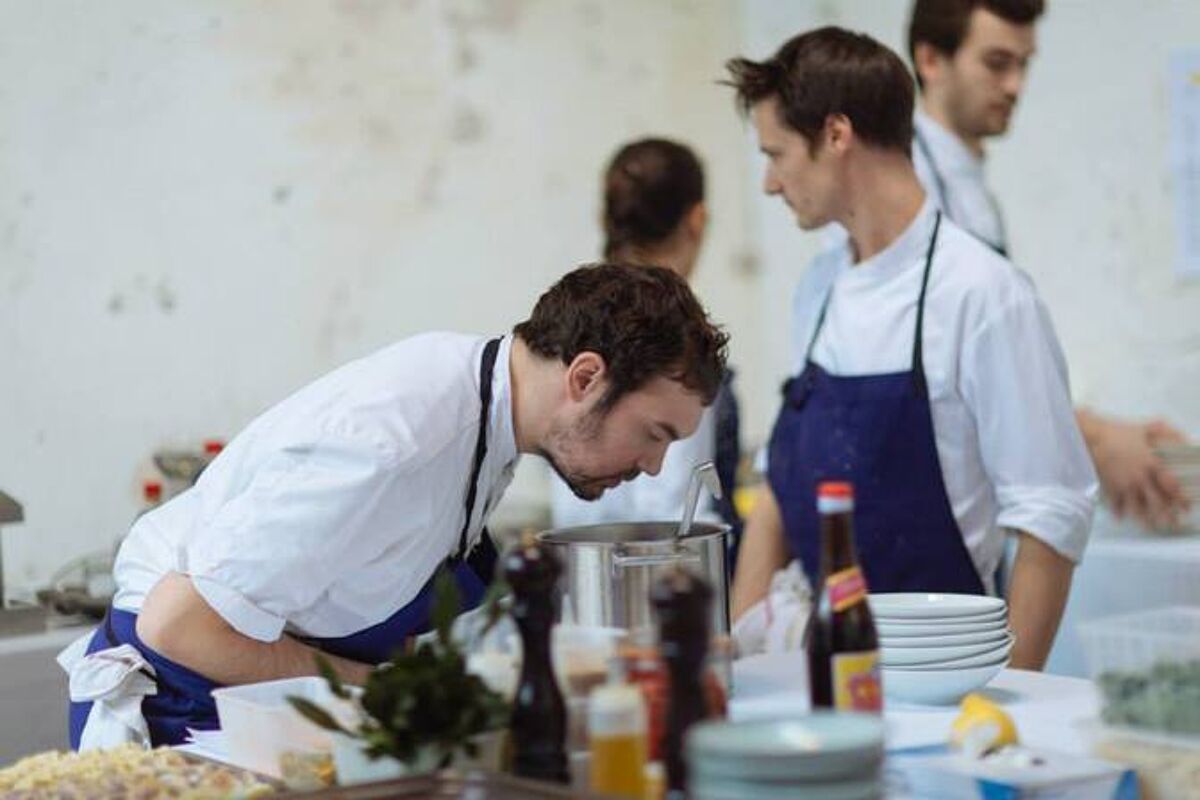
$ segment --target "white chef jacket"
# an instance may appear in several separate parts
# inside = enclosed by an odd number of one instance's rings
[[[552,518],[554,527],[563,527],[605,523],[680,520],[688,485],[694,468],[701,463],[715,460],[715,427],[716,407],[715,403],[704,410],[697,429],[691,436],[671,443],[667,449],[659,474],[655,476],[644,474],[635,479],[608,490],[595,501],[584,501],[577,497],[557,475],[552,476]],[[721,518],[702,496],[694,518],[699,521],[721,522]]]
[[[957,136],[919,109],[914,116],[915,135],[912,150],[913,163],[920,182],[936,204],[959,226],[995,248],[1009,249],[999,206],[986,184],[983,159],[971,151]]]
[[[1037,537],[1074,562],[1082,557],[1099,487],[1073,413],[1064,359],[1050,320],[1027,275],[943,216],[930,274],[923,327],[923,352],[937,450],[950,505],[974,564],[987,584],[1001,558],[1004,544],[1002,529],[1020,529]],[[890,373],[910,370],[921,279],[935,212],[933,200],[928,198],[913,222],[895,242],[870,259],[854,265],[847,240],[814,259],[794,294],[794,371],[799,372],[823,302],[833,287],[826,318],[813,352],[813,360],[831,374],[848,376]]]
[[[305,387],[254,420],[203,473],[195,486],[135,522],[115,563],[116,607],[137,612],[150,589],[168,570],[188,574],[208,604],[238,632],[261,641],[275,641],[285,630],[315,637],[344,637],[383,621],[412,600],[444,560],[458,549],[479,423],[479,369],[485,338],[447,333],[431,333],[412,337],[344,366]],[[472,544],[510,481],[517,456],[513,425],[509,356],[512,337],[502,339],[492,378],[492,405],[487,427],[487,450],[467,539]]]

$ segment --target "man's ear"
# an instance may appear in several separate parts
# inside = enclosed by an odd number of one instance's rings
[[[854,138],[853,126],[848,117],[842,114],[831,114],[826,117],[822,135],[824,146],[834,153],[839,155],[846,152]]]
[[[914,70],[926,88],[941,82],[945,65],[948,60],[947,56],[931,44],[927,42],[918,42],[914,47],[913,56]]]
[[[690,237],[697,241],[703,238],[708,222],[708,211],[705,203],[702,201],[693,206],[687,213],[684,218],[684,223],[687,227]]]
[[[593,351],[581,351],[567,367],[565,375],[567,395],[572,402],[579,402],[589,395],[598,391],[606,375],[606,365],[603,358]]]

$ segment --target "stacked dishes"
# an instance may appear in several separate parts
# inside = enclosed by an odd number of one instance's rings
[[[1156,448],[1156,453],[1163,461],[1174,476],[1179,480],[1184,494],[1191,502],[1192,512],[1184,524],[1193,529],[1200,529],[1200,444],[1175,444]]]
[[[968,693],[985,685],[1007,666],[1014,639],[1007,627],[1007,608],[1003,599],[985,596],[929,593],[870,594],[870,604],[880,638],[883,690],[887,699],[901,702],[940,705],[954,704]]]
[[[884,722],[876,715],[815,712],[808,716],[782,720],[737,723],[721,722],[701,723],[690,730],[685,747],[689,773],[689,797],[695,800],[861,800],[875,800],[883,796],[882,767],[884,755]]]

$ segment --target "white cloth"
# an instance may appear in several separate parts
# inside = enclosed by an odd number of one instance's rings
[[[929,387],[936,444],[949,502],[975,566],[987,583],[1003,555],[1004,528],[1027,531],[1075,562],[1082,556],[1098,491],[1097,480],[1073,414],[1064,359],[1048,315],[1027,275],[943,216],[929,281],[924,319],[924,365]],[[908,228],[884,252],[854,265],[847,242],[816,257],[797,288],[793,304],[794,366],[799,371],[821,307],[832,286],[828,313],[813,353],[814,361],[835,375],[868,375],[910,370],[922,272],[935,214],[929,199]]]
[[[912,152],[914,167],[920,181],[931,198],[957,225],[994,247],[1008,248],[999,206],[987,187],[983,159],[974,153],[955,135],[919,109],[914,116],[915,134]],[[928,149],[928,153],[919,145],[922,141]]]
[[[669,444],[658,476],[644,475],[606,491],[595,501],[584,501],[575,496],[565,482],[555,475],[551,478],[552,523],[556,527],[625,522],[677,520],[681,518],[687,487],[694,469],[699,464],[715,458],[715,405],[705,408],[696,431],[690,436]],[[721,522],[707,497],[702,496],[697,507],[696,521]]]
[[[69,694],[71,702],[93,702],[81,736],[78,750],[106,749],[130,742],[149,749],[151,743],[147,724],[141,712],[142,698],[158,693],[153,677],[154,669],[136,648],[126,644],[85,654],[95,632],[89,631],[58,654],[57,661],[69,675]]]
[[[265,412],[240,433],[202,474],[196,486],[138,520],[122,546],[115,567],[117,607],[137,613],[146,594],[167,570],[189,574],[201,595],[236,631],[260,641],[275,641],[285,629],[318,637],[345,636],[379,623],[412,600],[442,562],[457,549],[479,422],[479,367],[485,338],[434,332],[413,337],[337,369]],[[510,481],[517,454],[513,428],[509,367],[510,337],[505,337],[498,352],[492,383],[492,410],[487,425],[487,446],[467,541],[476,542],[486,519]]]
[[[798,561],[792,560],[786,567],[774,574],[766,597],[742,614],[734,624],[731,633],[736,645],[738,658],[761,653],[779,653],[801,650],[813,601],[810,585]]]

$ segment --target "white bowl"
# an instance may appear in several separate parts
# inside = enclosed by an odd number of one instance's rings
[[[880,633],[879,637],[881,646],[886,647],[904,647],[908,648],[927,647],[939,647],[996,643],[1004,640],[1011,632],[1006,628],[1002,627],[992,630],[987,630],[975,633],[920,636],[895,637],[886,633]]]
[[[979,595],[936,593],[884,593],[869,595],[870,606],[874,617],[885,619],[942,620],[949,618],[989,618],[1006,613],[1006,602],[1001,598]]]
[[[998,659],[1001,655],[1006,656],[1012,645],[1012,638],[1006,638],[997,642],[991,643],[937,647],[896,647],[885,645],[881,648],[881,663],[884,667],[928,665],[963,665],[956,662],[964,659],[981,658],[985,664]]]
[[[879,635],[891,638],[987,633],[1003,630],[1007,627],[1007,618],[1002,615],[993,620],[977,621],[973,620],[933,621],[912,621],[876,620],[876,625]]]
[[[957,703],[963,696],[985,686],[1006,667],[1008,661],[1006,657],[994,664],[968,668],[957,668],[953,667],[934,669],[884,667],[881,672],[885,699],[889,701],[927,705],[951,705]]]
[[[280,756],[286,752],[330,752],[332,748],[331,733],[309,722],[290,706],[286,698],[293,695],[302,697],[332,712],[341,702],[332,694],[323,678],[308,677],[271,681],[217,689],[212,691],[230,759],[237,765],[276,778],[281,777]]]

